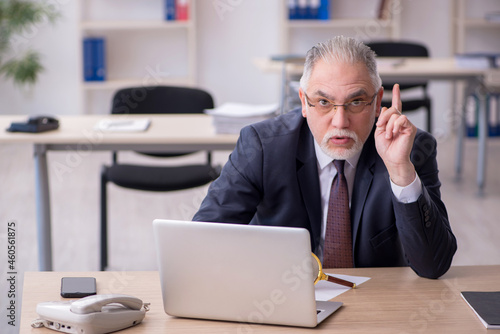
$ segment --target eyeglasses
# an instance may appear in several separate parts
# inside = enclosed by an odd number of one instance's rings
[[[363,111],[365,108],[373,103],[377,93],[374,94],[369,102],[361,100],[354,100],[350,102],[343,104],[337,105],[325,98],[321,98],[313,104],[309,102],[310,100],[305,92],[304,93],[305,99],[308,106],[314,108],[318,111],[322,113],[328,113],[333,109],[335,113],[338,107],[344,107],[345,111],[353,114],[357,114]]]

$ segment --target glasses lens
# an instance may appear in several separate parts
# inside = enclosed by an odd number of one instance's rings
[[[356,101],[357,102],[352,102],[347,104],[346,106],[348,111],[352,113],[359,113],[365,109],[366,105],[364,102],[360,102]]]
[[[318,110],[318,111],[323,112],[328,112],[332,109],[333,105],[332,103],[325,100],[320,100],[316,102],[315,105]]]

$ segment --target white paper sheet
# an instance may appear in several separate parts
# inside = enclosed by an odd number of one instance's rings
[[[318,282],[315,286],[315,292],[316,300],[323,301],[327,301],[345,292],[350,290],[351,288],[345,286],[323,280]],[[369,277],[354,276],[335,274],[329,274],[329,276],[335,277],[355,283],[357,286],[369,280],[371,278]]]
[[[147,130],[150,124],[150,119],[146,118],[134,119],[130,119],[124,118],[122,119],[102,119],[95,125],[94,129],[98,131],[111,132],[139,132]]]

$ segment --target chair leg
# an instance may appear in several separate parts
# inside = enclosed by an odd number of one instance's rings
[[[101,203],[100,212],[101,213],[100,220],[100,270],[105,271],[108,264],[108,258],[107,235],[107,187],[106,166],[103,166],[101,173],[100,205]]]

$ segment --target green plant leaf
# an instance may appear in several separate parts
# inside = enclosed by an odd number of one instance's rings
[[[45,1],[25,0],[0,0],[0,73],[11,79],[17,84],[21,85],[28,84],[34,84],[43,68],[38,53],[33,51],[29,51],[24,54],[5,61],[4,60],[12,51],[12,44],[16,35],[20,35],[24,33],[30,33],[30,29],[37,25],[42,24],[46,21],[53,23],[60,16],[55,5]]]
[[[21,57],[16,59],[12,59],[4,63],[0,68],[0,73],[2,73],[8,78],[12,79],[15,83],[20,85],[33,84],[37,81],[39,75],[43,70],[43,66],[41,65],[40,58],[39,54],[33,51],[28,51],[25,55]]]
[[[20,1],[1,1],[11,4],[9,5],[4,5],[3,12],[4,16],[2,18],[8,22],[9,29],[10,29],[15,33],[19,33],[30,26],[36,24],[41,23],[46,19],[53,22],[59,15],[54,7],[46,3],[42,2]]]

